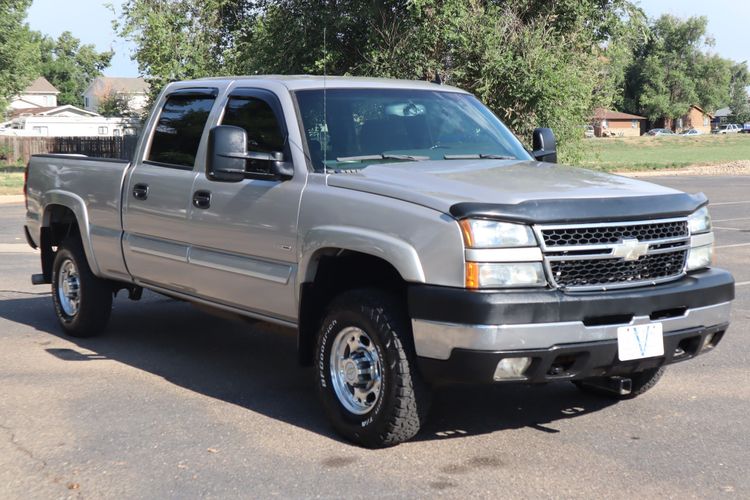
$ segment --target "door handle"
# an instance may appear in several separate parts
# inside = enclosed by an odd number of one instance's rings
[[[134,184],[133,191],[133,197],[139,200],[145,200],[148,198],[149,188],[148,184],[140,184]]]
[[[208,209],[210,206],[211,198],[211,194],[209,191],[201,190],[195,192],[193,196],[193,205],[197,208],[204,209]]]

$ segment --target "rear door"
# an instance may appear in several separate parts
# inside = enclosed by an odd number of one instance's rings
[[[294,320],[297,314],[294,297],[294,275],[296,271],[297,215],[305,177],[297,171],[291,180],[248,178],[236,183],[210,181],[202,171],[197,175],[193,189],[194,202],[190,209],[190,248],[191,274],[198,294],[212,300],[281,319]],[[277,96],[268,90],[242,88],[231,91],[223,103],[223,112],[219,124],[243,127],[248,134],[247,149],[253,152],[283,152],[286,161],[292,161],[282,106]],[[246,160],[245,172],[262,175],[269,173],[269,162]]]
[[[144,153],[132,169],[124,194],[123,226],[124,230],[123,252],[129,272],[140,282],[188,293],[192,290],[188,260],[188,221],[192,189],[196,174],[195,169],[196,159],[205,148],[204,129],[217,95],[217,89],[211,88],[178,89],[166,96]]]

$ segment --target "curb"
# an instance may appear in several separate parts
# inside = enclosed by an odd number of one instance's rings
[[[24,195],[0,195],[0,205],[7,204],[15,204],[24,203]]]

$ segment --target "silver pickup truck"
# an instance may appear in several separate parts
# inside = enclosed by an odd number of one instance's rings
[[[730,273],[712,267],[713,236],[705,195],[693,195],[628,178],[558,165],[554,136],[549,129],[536,129],[531,152],[476,98],[460,89],[420,82],[371,79],[267,76],[263,77],[207,79],[170,84],[156,101],[131,162],[64,155],[36,155],[28,163],[26,236],[30,245],[41,250],[41,271],[32,282],[51,284],[55,310],[63,329],[72,336],[91,336],[105,329],[114,295],[122,290],[137,301],[144,288],[184,301],[296,328],[300,362],[314,365],[321,402],[334,427],[346,438],[368,447],[390,446],[415,436],[424,420],[433,386],[443,384],[571,381],[583,390],[622,399],[641,395],[658,381],[666,366],[713,350],[727,329],[735,287]]]

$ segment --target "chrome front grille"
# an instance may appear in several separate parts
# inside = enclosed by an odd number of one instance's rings
[[[542,226],[534,227],[541,245],[547,270],[554,286],[567,289],[584,290],[598,290],[639,286],[673,280],[683,275],[689,244],[689,232],[686,219],[671,219],[658,221]]]

